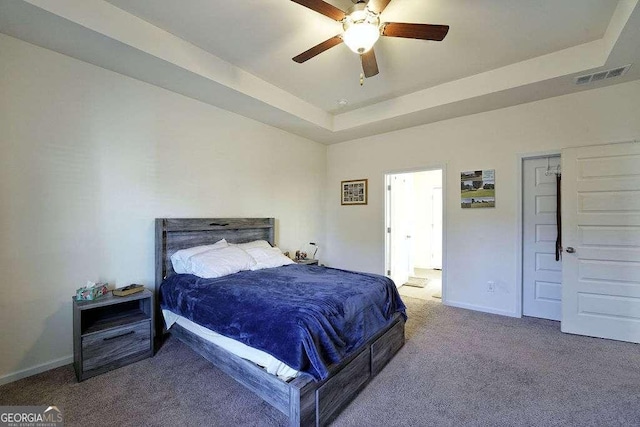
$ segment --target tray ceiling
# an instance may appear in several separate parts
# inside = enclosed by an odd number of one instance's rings
[[[640,60],[640,7],[637,0],[393,0],[383,14],[383,20],[390,21],[448,24],[452,28],[443,42],[382,38],[375,47],[381,73],[359,85],[360,59],[342,44],[301,65],[290,59],[315,44],[341,32],[340,24],[288,0],[233,1],[223,0],[191,0],[183,3],[170,0],[0,0],[0,32],[165,88],[323,143],[333,143],[389,131],[640,78],[640,66],[633,66],[624,77],[577,87],[572,78],[596,70],[631,64]],[[352,4],[350,0],[330,0],[331,4],[345,10]],[[340,99],[348,99],[348,106],[338,106]]]
[[[195,0],[184,2],[169,0],[107,0],[112,4],[178,36],[231,63],[325,110],[333,112],[339,110],[337,100],[348,99],[349,105],[341,111],[346,111],[529,59],[602,38],[612,17],[618,1],[596,0],[549,0],[537,1],[473,0],[392,0],[382,16],[384,21],[448,24],[451,28],[443,43],[406,39],[381,38],[375,47],[381,73],[365,81],[363,88],[359,84],[361,69],[359,58],[343,44],[303,64],[295,64],[291,58],[320,42],[342,32],[341,24],[288,0],[234,1],[217,1]],[[348,0],[331,0],[331,4],[345,10],[354,4]]]

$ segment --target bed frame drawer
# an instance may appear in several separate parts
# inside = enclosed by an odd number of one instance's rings
[[[107,365],[122,365],[130,357],[139,355],[140,353],[149,352],[151,348],[151,322],[147,321],[136,324],[113,329],[87,336],[82,338],[82,370],[85,372],[103,368]]]
[[[393,356],[396,352],[397,353],[404,344],[405,340],[404,333],[404,321],[400,320],[388,331],[371,345],[371,371],[373,376],[379,373]]]
[[[351,401],[353,396],[357,394],[362,387],[368,382],[370,374],[370,352],[365,350],[360,353],[351,363],[347,365],[339,372],[318,389],[316,394],[318,413],[318,425],[324,425],[336,415],[345,405]]]

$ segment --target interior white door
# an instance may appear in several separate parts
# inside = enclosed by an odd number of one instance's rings
[[[397,286],[401,286],[407,282],[410,274],[410,240],[411,236],[410,219],[411,210],[409,205],[411,196],[409,193],[410,187],[407,177],[401,174],[391,176],[389,193],[390,201],[390,222],[389,240],[390,242],[390,276]]]
[[[523,233],[522,264],[523,292],[522,296],[523,308],[523,315],[561,321],[562,273],[562,262],[555,259],[555,246],[557,235],[556,215],[557,211],[556,188],[556,172],[560,165],[560,156],[550,158],[526,159],[523,163]]]
[[[432,268],[437,269],[442,269],[442,238],[443,226],[442,228],[443,220],[443,195],[441,187],[435,187],[432,192],[432,217],[431,250]]]
[[[562,321],[561,328],[564,332],[640,343],[640,143],[630,142],[610,145],[565,149],[562,153],[562,166],[563,172],[562,197],[563,245],[565,249],[563,263]]]

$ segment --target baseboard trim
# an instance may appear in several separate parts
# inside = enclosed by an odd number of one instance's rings
[[[73,356],[69,355],[58,359],[15,372],[0,376],[0,386],[6,384],[25,378],[47,371],[53,369],[73,363]]]
[[[456,301],[447,300],[442,302],[444,305],[476,311],[487,313],[500,315],[510,317],[520,318],[521,316],[514,311],[509,311],[501,310],[489,307],[465,303]]]

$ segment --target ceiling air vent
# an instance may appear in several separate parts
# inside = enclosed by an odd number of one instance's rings
[[[630,66],[629,64],[628,66],[617,68],[609,71],[607,74],[606,78],[610,78],[617,77],[621,76],[626,73]]]
[[[576,78],[576,84],[580,85],[589,83],[591,81],[592,75],[587,75],[585,76],[581,76]]]
[[[580,85],[591,83],[607,79],[623,76],[628,70],[631,66],[631,64],[628,65],[608,70],[601,71],[591,74],[587,75],[579,76],[575,78],[575,84]]]

